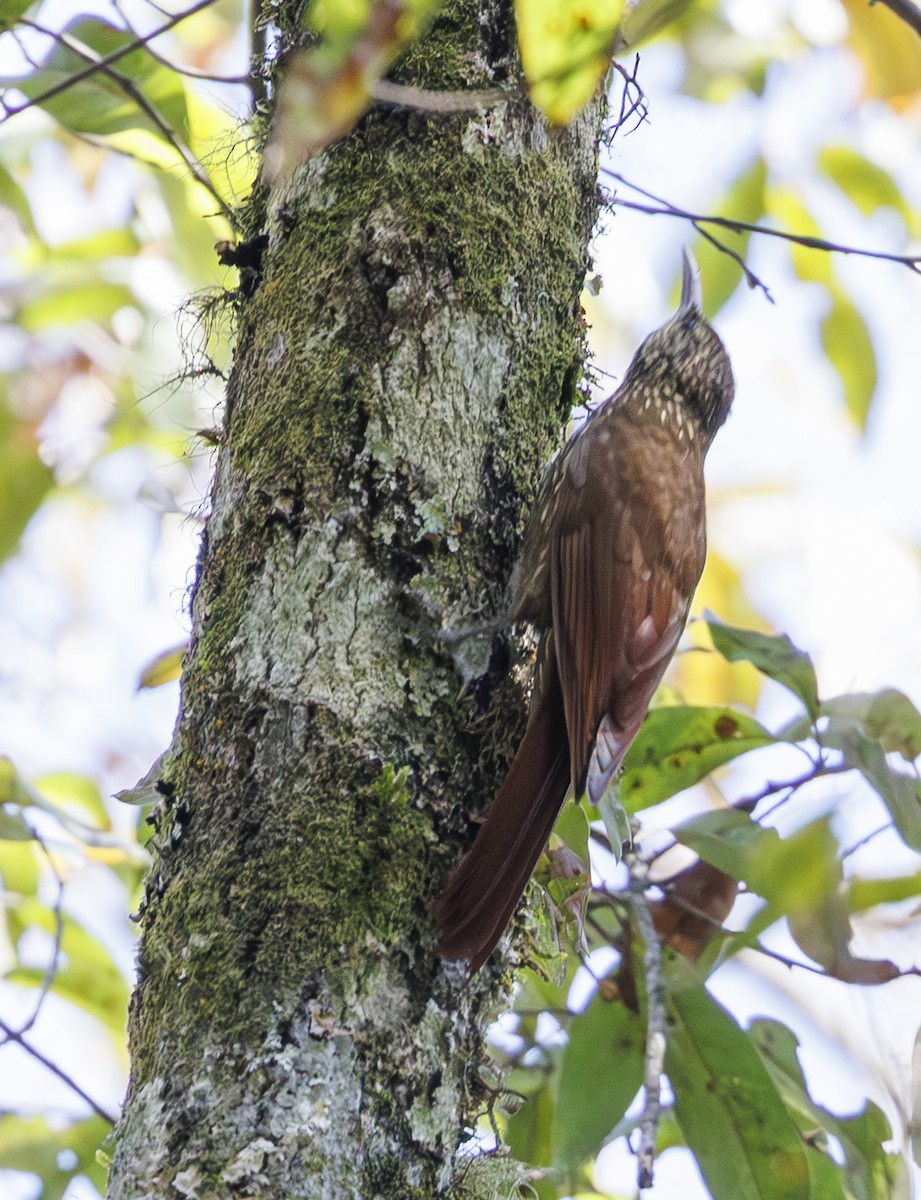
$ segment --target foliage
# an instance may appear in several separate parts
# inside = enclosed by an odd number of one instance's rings
[[[883,1146],[891,1134],[884,1114],[869,1100],[851,1117],[834,1114],[812,1100],[791,1031],[773,1020],[743,1025],[705,986],[724,963],[776,955],[771,934],[785,924],[804,968],[850,985],[881,985],[902,973],[896,964],[852,953],[853,922],[921,895],[918,870],[872,879],[851,870],[834,818],[837,794],[822,790],[831,779],[861,780],[879,798],[904,845],[921,852],[921,716],[907,697],[892,689],[822,698],[811,661],[787,639],[709,621],[712,668],[743,661],[789,692],[801,708],[795,719],[771,730],[742,708],[738,692],[696,705],[669,699],[653,711],[628,756],[620,787],[621,810],[633,820],[692,787],[700,800],[698,815],[670,826],[675,838],[751,901],[723,930],[723,908],[704,905],[692,961],[668,947],[661,967],[651,971],[641,912],[657,917],[683,894],[663,873],[649,892],[656,859],[640,839],[627,856],[619,891],[551,877],[549,893],[567,949],[522,970],[513,1035],[502,1042],[508,1074],[493,1112],[538,1197],[597,1195],[591,1166],[606,1139],[639,1135],[654,991],[665,995],[665,1071],[671,1086],[658,1125],[658,1149],[684,1145],[694,1154],[715,1200],[810,1197],[882,1200],[905,1188],[905,1162]],[[24,533],[58,504],[108,505],[101,469],[125,449],[144,450],[148,485],[186,473],[187,432],[201,422],[190,379],[219,377],[229,352],[225,329],[199,317],[187,362],[174,350],[163,367],[162,322],[170,307],[141,268],[157,261],[184,295],[225,285],[212,246],[235,235],[235,208],[254,185],[254,163],[241,122],[158,50],[166,36],[176,60],[218,61],[240,17],[232,5],[199,4],[167,22],[155,43],[151,13],[142,7],[143,37],[118,18],[88,14],[48,32],[35,5],[15,2],[0,20],[0,50],[25,52],[3,78],[0,196],[10,266],[3,284],[9,323],[19,339],[0,363],[0,558],[15,564]],[[36,1175],[45,1197],[63,1196],[75,1175],[103,1188],[102,1144],[112,1116],[86,1086],[43,1056],[35,1037],[48,1000],[86,1015],[102,1040],[122,1053],[129,980],[79,904],[68,899],[86,872],[106,871],[133,908],[146,866],[144,807],[134,827],[111,812],[94,777],[70,771],[29,780],[5,759],[0,764],[0,870],[4,899],[4,993],[28,1002],[22,1021],[1,1014],[0,1035],[67,1086],[73,1106],[44,1117],[23,1106],[0,1117],[0,1168]],[[878,387],[877,351],[861,310],[829,252],[823,224],[828,196],[870,219],[884,213],[902,238],[917,237],[920,221],[882,160],[833,139],[816,153],[817,188],[808,193],[759,151],[703,215],[623,182],[610,202],[692,222],[712,313],[730,301],[741,281],[759,284],[746,260],[760,228],[789,239],[791,267],[802,284],[821,289],[824,306],[817,331],[856,428],[865,429]],[[606,74],[612,52],[624,63],[650,39],[669,42],[681,59],[686,93],[711,104],[741,89],[760,97],[774,61],[812,48],[792,19],[774,42],[741,35],[717,0],[638,0],[621,19],[623,5],[515,0],[525,86],[552,123],[567,124]],[[384,76],[439,13],[434,0],[393,5],[317,3],[307,9],[308,44],[288,63],[267,162],[277,177],[349,129],[375,99],[439,112],[495,104],[495,94],[460,98],[405,91]],[[890,12],[849,0],[842,42],[864,67],[866,95],[901,111],[921,83],[921,45]],[[54,155],[81,201],[117,181],[127,201],[95,229],[56,232],[36,194],[37,150]],[[726,804],[716,787],[732,786],[742,757],[796,747],[803,769]],[[74,395],[98,399],[81,447],[55,445],[49,431]],[[591,811],[569,807],[556,836],[581,859],[602,834]],[[647,111],[635,68],[620,80],[625,99],[617,126]],[[142,681],[152,688],[174,676],[182,650],[159,656]],[[177,379],[166,399],[147,397],[148,380]],[[798,801],[817,792],[825,798],[820,817]],[[184,484],[176,481],[161,507],[179,507]],[[247,81],[261,118],[263,81]],[[576,981],[579,961],[589,966],[590,989]],[[536,949],[547,950],[547,927],[535,930]]]
[[[810,661],[786,639],[709,623],[715,647],[731,660],[743,656],[796,692],[804,708],[802,718],[773,735],[736,713],[678,705],[654,708],[628,755],[621,786],[631,811],[654,804],[710,774],[709,751],[723,763],[774,742],[797,742],[811,766],[799,776],[675,826],[674,838],[741,884],[756,903],[730,934],[713,921],[695,963],[670,950],[657,985],[666,991],[666,1070],[673,1092],[674,1122],[664,1121],[659,1145],[685,1145],[693,1152],[714,1199],[896,1195],[906,1179],[904,1158],[881,1147],[891,1133],[880,1110],[869,1102],[853,1118],[836,1117],[813,1102],[797,1062],[794,1034],[777,1022],[757,1022],[747,1030],[707,992],[705,980],[734,956],[760,952],[776,958],[768,931],[784,920],[803,955],[796,962],[846,983],[879,986],[902,973],[891,961],[858,958],[850,952],[851,915],[864,910],[865,898],[885,905],[921,895],[918,872],[876,881],[842,873],[842,850],[828,816],[800,823],[793,797],[825,777],[853,771],[863,775],[888,807],[897,825],[903,811],[921,815],[921,782],[888,762],[885,746],[913,749],[921,715],[901,694],[838,697],[819,703]],[[583,925],[563,921],[585,963],[604,962],[587,998],[567,974],[558,984],[530,972],[518,997],[514,1052],[509,1053],[509,1091],[529,1098],[507,1118],[507,1137],[514,1152],[560,1181],[562,1195],[588,1185],[599,1142],[637,1132],[649,1014],[635,895],[629,887],[596,889],[588,896]],[[536,1009],[553,1011],[556,1031],[550,1035],[533,1020]],[[791,809],[792,832],[778,833],[778,801]],[[877,1131],[843,1143],[842,1127]],[[642,849],[633,862],[634,877],[644,880]],[[554,961],[534,970],[555,971]],[[835,1148],[845,1143],[843,1164]],[[617,1067],[598,1076],[606,1062]],[[660,879],[666,899],[671,884]]]

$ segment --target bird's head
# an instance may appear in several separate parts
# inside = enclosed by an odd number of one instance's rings
[[[692,256],[685,250],[681,301],[677,312],[668,322],[649,336],[637,351],[625,377],[652,407],[680,410],[682,417],[692,423],[709,442],[728,416],[734,394],[734,382],[729,357],[719,337],[703,316],[699,270]]]

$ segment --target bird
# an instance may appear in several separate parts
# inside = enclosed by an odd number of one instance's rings
[[[521,744],[469,851],[448,877],[431,911],[440,932],[437,953],[445,959],[466,961],[472,974],[486,961],[510,921],[570,789],[597,804],[619,768],[679,642],[706,558],[704,461],[714,437],[727,418],[734,395],[733,373],[726,348],[703,314],[699,269],[685,250],[680,303],[674,316],[642,342],[615,393],[596,407],[549,466],[542,480],[511,579],[508,625],[529,623],[539,635],[529,720]]]

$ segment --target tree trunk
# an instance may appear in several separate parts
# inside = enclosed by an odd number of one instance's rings
[[[500,610],[525,507],[569,414],[582,369],[581,289],[594,217],[598,104],[567,130],[550,130],[523,96],[509,3],[455,0],[401,64],[395,78],[427,89],[507,87],[509,99],[484,113],[442,116],[382,107],[280,189],[253,199],[245,223],[270,234],[262,279],[240,305],[235,360],[193,603],[193,632],[176,735],[162,772],[156,865],[149,881],[131,1022],[132,1077],[111,1173],[111,1197],[441,1197],[493,1195],[509,1168],[501,1159],[455,1160],[465,1126],[487,1106],[477,1070],[484,1032],[508,981],[495,961],[471,980],[456,978],[434,955],[428,904],[492,796],[523,718],[523,695],[499,643],[446,645],[437,630],[485,619]]]

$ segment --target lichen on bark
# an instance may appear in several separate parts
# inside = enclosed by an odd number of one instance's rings
[[[372,108],[352,134],[260,201],[269,238],[263,279],[242,309],[221,445],[194,595],[193,636],[157,835],[159,858],[148,889],[131,1028],[132,1083],[117,1139],[111,1196],[433,1197],[495,1195],[510,1172],[498,1159],[463,1171],[454,1155],[464,1126],[485,1104],[476,1068],[485,1029],[506,981],[499,962],[459,986],[435,955],[427,904],[493,793],[523,712],[520,685],[508,675],[500,645],[473,688],[437,632],[500,608],[526,506],[569,412],[584,353],[579,297],[595,210],[595,110],[564,131],[550,131],[524,98],[509,48],[510,6],[454,0],[399,68],[399,78],[427,87],[507,85],[509,98],[485,113],[435,117],[396,109]]]

